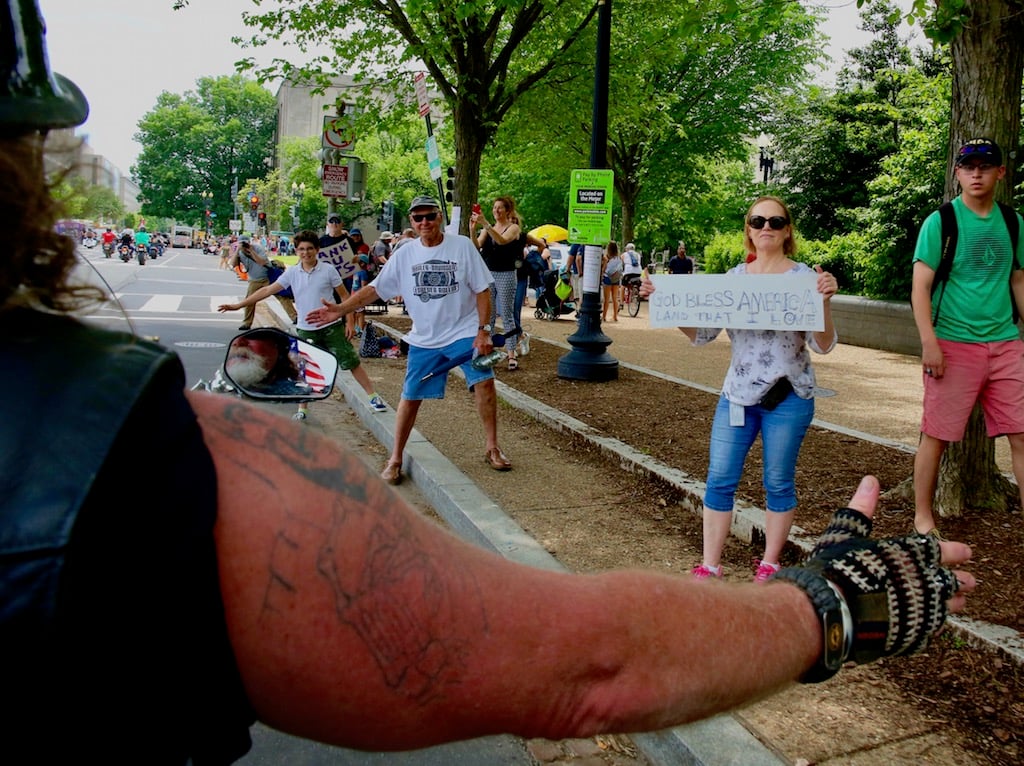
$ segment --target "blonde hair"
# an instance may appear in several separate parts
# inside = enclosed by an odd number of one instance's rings
[[[744,245],[748,253],[756,252],[750,233],[750,227],[748,222],[752,209],[762,202],[769,201],[778,204],[783,210],[785,216],[789,222],[789,236],[783,244],[783,253],[790,258],[797,253],[797,243],[792,214],[788,206],[781,198],[771,195],[764,195],[756,198],[750,206],[744,218]]]

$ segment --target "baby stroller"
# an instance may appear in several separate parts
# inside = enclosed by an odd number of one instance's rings
[[[535,318],[552,321],[562,315],[569,314],[576,310],[576,306],[572,299],[572,290],[568,273],[560,273],[555,268],[544,272],[542,276],[542,285],[537,291]]]

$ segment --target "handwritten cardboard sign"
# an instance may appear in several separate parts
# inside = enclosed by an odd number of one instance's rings
[[[330,264],[336,268],[342,278],[347,278],[355,273],[355,266],[351,261],[354,254],[350,247],[347,239],[343,239],[335,244],[321,248],[318,252],[318,258]]]
[[[823,297],[817,290],[817,275],[813,273],[800,274],[740,275],[651,275],[656,291],[649,296],[650,326],[655,328],[670,327],[699,327],[809,331],[824,331]]]

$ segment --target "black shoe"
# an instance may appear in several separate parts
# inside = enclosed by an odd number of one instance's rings
[[[239,330],[245,331],[251,329],[250,325],[242,324],[244,325],[239,326],[238,329]]]

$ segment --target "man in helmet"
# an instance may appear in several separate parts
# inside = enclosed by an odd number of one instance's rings
[[[145,253],[150,253],[150,236],[145,226],[140,226],[135,235],[135,245],[137,249],[141,249]]]

